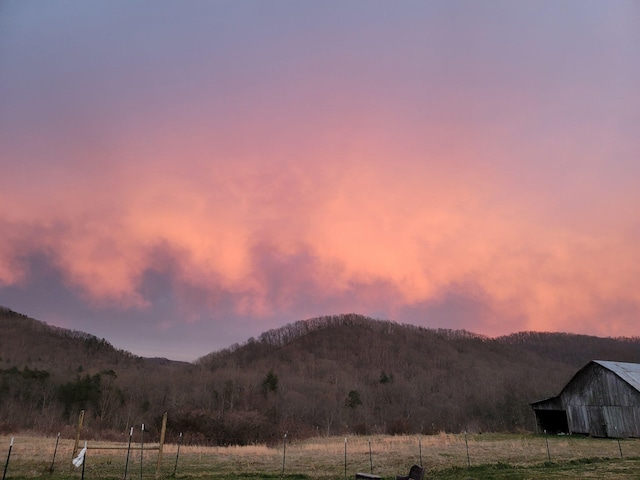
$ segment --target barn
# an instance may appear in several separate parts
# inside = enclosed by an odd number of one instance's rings
[[[535,402],[530,404],[535,414],[538,428],[547,432],[575,434],[585,434],[595,437],[640,437],[640,364],[596,360],[589,363],[575,374],[558,396]]]

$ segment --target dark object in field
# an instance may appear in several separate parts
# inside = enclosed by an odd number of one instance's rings
[[[359,472],[355,475],[356,480],[362,479],[363,480],[380,480],[383,478],[381,477],[376,475]]]
[[[410,470],[408,476],[396,476],[396,480],[423,480],[424,476],[424,468],[418,465],[413,465]]]

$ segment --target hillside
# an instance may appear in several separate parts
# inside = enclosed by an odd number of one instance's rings
[[[640,343],[640,337],[629,338],[625,337],[611,338],[603,338],[592,336],[563,333],[533,332],[521,332],[497,338],[496,342],[509,344],[543,357],[558,361],[576,368],[582,368],[588,361],[596,359],[608,359],[625,362],[638,362],[638,350]]]
[[[464,331],[425,328],[372,319],[354,314],[330,316],[296,322],[199,359],[195,364],[137,357],[89,334],[56,328],[4,308],[0,309],[0,430],[32,429],[53,432],[74,424],[80,409],[85,409],[86,435],[105,438],[121,437],[130,425],[144,423],[151,430],[156,429],[164,411],[169,413],[169,437],[184,431],[187,441],[227,444],[277,440],[286,431],[295,439],[320,434],[408,433],[446,431],[518,431],[535,429],[529,402],[556,394],[577,370],[592,359],[640,362],[640,340],[603,338],[580,335],[525,332],[494,339]]]
[[[0,368],[5,368],[29,366],[30,368],[43,369],[63,376],[67,374],[85,370],[99,370],[116,366],[121,364],[130,366],[143,363],[143,359],[122,350],[116,349],[105,340],[83,332],[54,327],[0,306]]]
[[[73,424],[81,408],[88,411],[87,425],[100,431],[112,429],[125,430],[128,425],[152,417],[149,398],[155,396],[155,391],[167,392],[162,383],[172,378],[188,378],[195,367],[191,364],[163,359],[146,359],[115,348],[105,340],[87,333],[55,327],[0,306],[0,431],[11,431],[25,428],[48,431],[60,431],[65,424]],[[186,388],[181,382],[175,381],[175,388]]]
[[[242,345],[201,358],[197,363],[211,372],[211,391],[215,392],[214,408],[222,412],[226,410],[264,412],[266,425],[276,421],[286,430],[302,429],[301,435],[310,434],[309,429],[329,434],[350,432],[427,433],[439,430],[511,431],[535,428],[529,402],[556,394],[578,369],[594,358],[640,362],[640,342],[636,339],[603,339],[581,335],[522,333],[493,339],[463,331],[437,330],[368,319],[357,315],[341,315],[298,322],[264,334]]]

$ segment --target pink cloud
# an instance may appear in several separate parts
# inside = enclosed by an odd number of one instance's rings
[[[626,227],[635,216],[631,205],[638,197],[626,187],[609,197],[602,192],[593,202],[607,207],[587,214],[567,202],[562,187],[555,179],[537,178],[538,184],[519,183],[517,170],[496,170],[510,155],[532,155],[509,146],[497,151],[479,141],[476,133],[435,126],[442,136],[439,143],[404,144],[405,133],[368,126],[344,133],[345,148],[315,151],[315,140],[301,143],[281,158],[279,141],[263,141],[252,150],[232,142],[223,149],[178,127],[169,139],[151,130],[146,141],[121,146],[122,158],[111,167],[100,162],[98,175],[76,169],[77,159],[92,152],[77,152],[69,163],[52,167],[72,188],[44,182],[26,194],[19,189],[5,196],[5,222],[13,222],[12,237],[3,239],[1,276],[5,284],[24,282],[29,273],[21,270],[16,258],[31,251],[47,251],[67,282],[95,302],[116,302],[124,308],[144,309],[149,304],[137,289],[145,272],[158,261],[150,252],[164,244],[179,254],[179,268],[172,273],[178,297],[183,283],[203,291],[235,292],[235,308],[240,315],[270,316],[304,302],[304,295],[338,299],[358,285],[385,285],[371,308],[391,311],[433,300],[459,281],[476,285],[487,295],[492,313],[482,328],[497,333],[523,329],[571,329],[598,314],[607,298],[616,298],[633,305],[640,304],[640,297],[632,286],[639,277],[637,237]],[[595,190],[578,179],[589,172],[600,173],[604,167],[589,157],[579,157],[585,168],[575,181],[565,175],[564,181],[584,198]],[[631,318],[620,312],[606,324],[591,324],[600,332],[632,332]],[[488,151],[498,155],[493,163],[484,158]],[[332,126],[323,124],[319,136],[323,138]],[[467,138],[466,144],[454,146],[453,138]],[[273,269],[275,259],[290,269]],[[562,155],[576,166],[571,150]],[[538,175],[541,170],[528,168],[526,175]]]
[[[625,63],[626,55],[611,56],[580,23],[579,35],[591,48],[578,49],[572,38],[553,47],[554,35],[564,34],[565,25],[531,11],[533,24],[524,32],[484,14],[481,28],[472,28],[478,21],[444,8],[434,13],[462,29],[422,28],[421,22],[392,17],[407,28],[383,41],[365,25],[339,26],[328,44],[317,28],[298,34],[299,45],[279,38],[280,29],[262,25],[253,36],[236,37],[233,30],[218,32],[237,50],[218,50],[214,41],[201,53],[189,48],[189,55],[169,55],[178,69],[161,64],[151,47],[129,32],[133,51],[120,58],[107,38],[93,38],[105,56],[105,66],[97,61],[94,73],[77,70],[82,62],[56,69],[53,97],[44,86],[27,95],[17,79],[4,88],[13,117],[0,116],[4,189],[0,190],[0,287],[20,286],[26,290],[33,281],[28,258],[42,254],[59,274],[59,280],[93,306],[116,305],[123,311],[152,312],[160,299],[170,295],[180,318],[192,325],[218,313],[274,323],[276,318],[356,311],[432,325],[449,321],[461,328],[495,334],[527,329],[634,335],[640,297],[636,287],[640,278],[638,165],[639,152],[633,129],[638,112],[634,83],[616,79],[637,75]],[[198,22],[187,34],[191,46],[210,32]],[[610,46],[631,44],[629,34],[607,37]],[[607,69],[593,66],[590,53],[607,60]],[[137,51],[147,63],[144,69],[133,69]],[[79,58],[87,60],[89,52],[77,45]],[[29,38],[21,48],[34,48]]]

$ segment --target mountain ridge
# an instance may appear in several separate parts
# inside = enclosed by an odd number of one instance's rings
[[[375,319],[356,314],[331,315],[290,323],[242,343],[209,353],[192,363],[134,356],[90,334],[53,327],[2,306],[0,314],[0,424],[4,430],[30,429],[50,432],[73,424],[80,409],[86,410],[85,421],[93,436],[103,438],[126,430],[131,424],[142,422],[156,429],[164,412],[170,415],[169,437],[183,431],[189,440],[214,444],[237,444],[276,441],[284,430],[299,438],[320,434],[429,433],[440,431],[532,431],[535,427],[528,403],[555,395],[581,366],[594,359],[640,362],[640,338],[603,338],[584,335],[524,332],[493,338],[462,330],[436,329]]]

